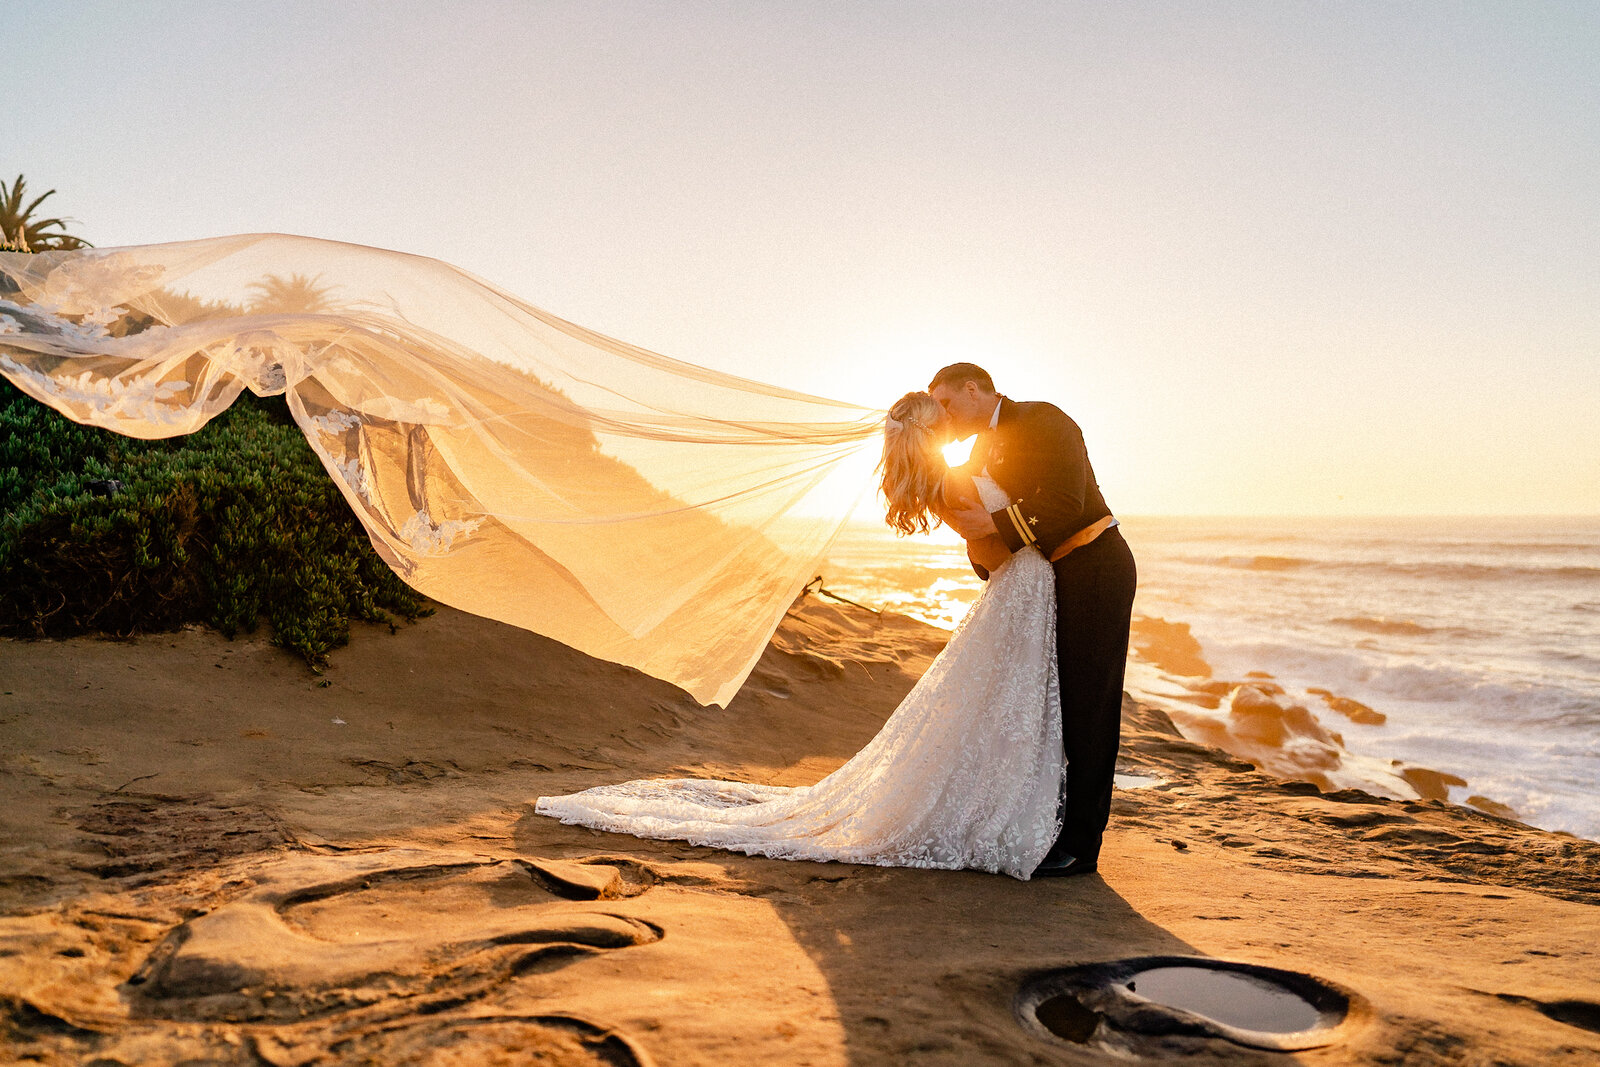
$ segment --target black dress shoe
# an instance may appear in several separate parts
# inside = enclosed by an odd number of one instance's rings
[[[1032,873],[1032,878],[1051,877],[1067,877],[1097,872],[1096,860],[1079,858],[1066,854],[1048,856]]]

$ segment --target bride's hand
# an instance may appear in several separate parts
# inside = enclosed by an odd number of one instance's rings
[[[992,517],[982,505],[979,495],[969,474],[952,468],[944,477],[938,498],[932,506],[935,513],[943,522],[966,540],[973,541],[997,533]]]
[[[963,501],[959,507],[948,509],[948,514],[941,515],[945,522],[966,540],[971,541],[996,536],[998,532],[991,515],[980,504]]]

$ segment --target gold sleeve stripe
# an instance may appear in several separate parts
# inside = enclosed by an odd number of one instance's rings
[[[1026,544],[1033,544],[1036,540],[1018,505],[1012,505],[1013,521],[1021,533]]]
[[[1016,504],[1012,504],[1005,508],[1024,545],[1032,545],[1036,543],[1036,539]]]

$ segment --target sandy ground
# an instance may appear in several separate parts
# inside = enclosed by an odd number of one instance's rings
[[[1119,791],[1099,876],[1023,883],[1002,876],[773,861],[562,826],[531,813],[535,797],[638,776],[698,774],[795,785],[817,780],[868,740],[945,639],[913,621],[805,600],[790,614],[746,689],[728,710],[701,708],[672,687],[525,633],[446,610],[413,626],[361,628],[323,677],[258,638],[228,641],[201,628],[131,641],[0,642],[0,1060],[49,1063],[1086,1064],[1171,1061],[1238,1064],[1600,1064],[1600,845],[1433,800],[1399,800],[1271,778],[1235,757],[1180,736],[1162,710],[1127,702],[1123,769],[1152,781]],[[1302,972],[1349,994],[1346,1020],[1297,1053],[1253,1050],[1191,1026],[1136,1025],[1110,1010],[1083,1042],[1054,1036],[1033,1021],[1024,989],[1080,965],[1171,954],[1215,958]]]

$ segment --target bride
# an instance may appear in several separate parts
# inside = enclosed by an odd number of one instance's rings
[[[982,530],[971,512],[1007,508],[1007,496],[990,478],[947,472],[939,448],[950,418],[927,392],[879,412],[689,365],[563,321],[443,262],[374,248],[268,233],[125,248],[0,255],[0,378],[79,422],[144,439],[193,433],[249,391],[282,397],[309,445],[361,523],[378,555],[408,585],[428,596],[681,686],[700,702],[727,704],[843,518],[813,506],[855,497],[854,458],[882,429],[888,523],[904,534],[936,520]],[[997,537],[969,540],[973,560],[992,574],[980,599],[934,663],[882,730],[844,767],[809,787],[783,789],[729,781],[640,781],[541,799],[536,809],[564,821],[776,857],[939,868],[975,868],[1024,878],[1057,870],[1040,862],[1056,838],[1064,782],[1052,571],[1029,534],[1013,556]],[[1075,758],[1080,767],[1114,760],[1120,649],[1088,680],[1107,691],[1109,741]],[[1104,825],[1091,772],[1086,823]],[[1107,633],[1126,632],[1126,616],[1106,616]]]
[[[1001,872],[1026,881],[1048,852],[1062,827],[1057,808],[1064,775],[1061,710],[1055,651],[1055,599],[1052,567],[1035,547],[1011,553],[997,537],[968,542],[969,555],[991,573],[984,590],[940,654],[875,737],[845,765],[812,786],[780,787],[722,780],[652,779],[601,786],[570,795],[538,798],[536,812],[573,824],[784,859]],[[926,532],[942,513],[976,500],[989,512],[1006,507],[1006,494],[988,477],[947,468],[940,449],[948,416],[928,393],[913,391],[891,407],[884,431],[882,489],[888,503],[886,522],[900,533]]]

